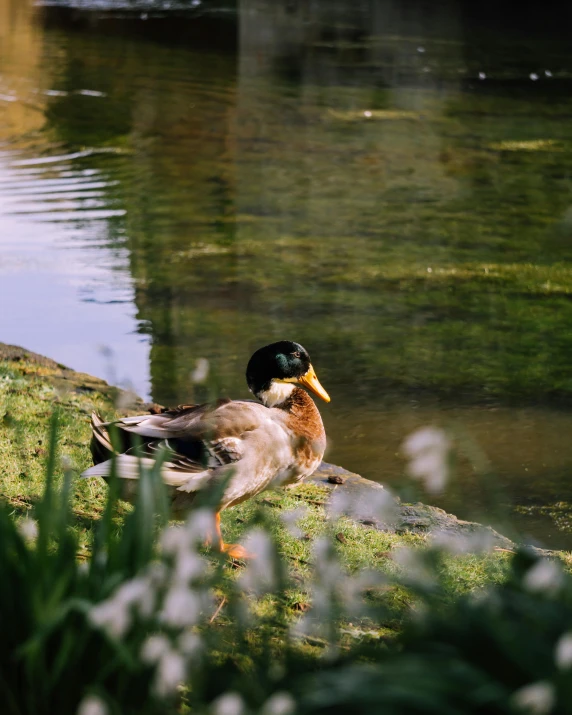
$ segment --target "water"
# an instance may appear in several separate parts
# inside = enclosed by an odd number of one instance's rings
[[[392,486],[405,484],[400,444],[415,426],[438,423],[470,436],[486,454],[509,507],[572,502],[571,377],[569,359],[572,349],[572,199],[571,55],[557,17],[503,13],[502,7],[455,2],[425,3],[284,3],[243,0],[233,13],[126,11],[109,13],[101,2],[96,12],[55,7],[33,10],[17,0],[0,0],[0,339],[39,351],[75,368],[132,386],[142,395],[167,405],[195,398],[190,373],[197,358],[208,357],[221,395],[247,396],[243,369],[255,347],[285,337],[304,343],[333,402],[322,410],[331,444],[329,459]],[[457,482],[433,502],[462,516],[486,516],[486,490],[468,460],[460,460]],[[571,548],[572,539],[538,512],[516,517],[521,528],[548,545]]]

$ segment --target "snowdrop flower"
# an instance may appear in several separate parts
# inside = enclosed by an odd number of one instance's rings
[[[215,521],[214,512],[210,509],[206,508],[202,508],[190,513],[184,528],[193,543],[201,543],[212,537],[215,530]]]
[[[246,549],[255,556],[247,565],[239,580],[241,587],[245,590],[260,594],[270,592],[274,589],[276,581],[276,557],[273,544],[267,533],[258,527],[248,533],[244,543]]]
[[[203,644],[202,640],[198,634],[191,631],[186,631],[179,637],[178,644],[180,651],[186,656],[192,659],[200,656],[203,650]]]
[[[122,602],[116,602],[113,598],[100,603],[93,607],[89,613],[89,619],[93,625],[107,632],[111,637],[118,638],[122,637],[129,628],[131,621],[129,611]]]
[[[349,513],[352,504],[352,500],[346,492],[335,490],[328,502],[327,509],[328,517],[333,520]]]
[[[156,664],[170,649],[170,643],[166,636],[159,634],[153,634],[144,641],[141,651],[141,657],[142,661],[148,664]]]
[[[84,697],[78,708],[77,715],[108,715],[109,710],[105,702],[99,697],[95,695],[89,695]]]
[[[296,709],[296,703],[292,696],[287,692],[282,691],[273,694],[264,704],[261,709],[261,715],[292,715]]]
[[[154,689],[159,696],[166,696],[174,694],[185,678],[186,674],[186,664],[182,655],[172,649],[163,654],[158,663],[155,676]]]
[[[23,538],[27,541],[32,541],[36,539],[38,535],[38,527],[37,522],[33,519],[26,517],[18,523],[17,528]]]
[[[529,76],[532,81],[535,81],[539,79],[539,77],[537,73],[531,73]]]
[[[380,487],[358,494],[354,502],[351,515],[362,521],[371,521],[376,522],[379,520],[383,522],[391,522],[395,521],[395,501],[389,492],[379,485]]]
[[[541,559],[533,566],[528,570],[524,578],[524,585],[530,592],[544,592],[549,593],[557,591],[560,587],[562,583],[562,573],[560,568],[554,561],[547,559]]]
[[[190,543],[189,535],[186,529],[180,526],[170,526],[164,530],[161,536],[160,543],[161,551],[166,555],[176,555],[179,551],[189,547]]]
[[[332,589],[340,581],[341,573],[334,548],[330,540],[323,536],[315,539],[313,546],[313,561],[315,568],[315,585],[322,584]]]
[[[118,588],[113,597],[117,602],[127,608],[135,606],[141,615],[148,616],[152,614],[155,603],[155,592],[149,580],[144,577],[138,577],[128,581]]]
[[[168,592],[165,598],[162,610],[160,614],[160,620],[164,623],[171,626],[177,627],[194,625],[198,621],[201,610],[201,601],[199,596],[193,591],[186,587],[174,585]]]
[[[281,519],[292,536],[300,539],[303,533],[297,525],[299,521],[303,519],[308,514],[308,507],[304,505],[295,509],[287,510],[281,514]]]
[[[115,405],[118,411],[122,411],[135,408],[139,402],[139,398],[135,391],[130,387],[126,385],[126,388],[120,390],[118,395],[115,401]]]
[[[229,692],[219,697],[212,703],[211,708],[213,715],[241,715],[244,711],[244,703],[240,695],[234,692]]]
[[[194,371],[191,372],[191,381],[196,384],[201,384],[207,381],[209,370],[209,361],[205,358],[200,358],[196,360]]]
[[[188,549],[179,553],[177,557],[173,576],[176,582],[181,584],[186,583],[203,575],[206,568],[206,563],[204,559],[192,549]]]
[[[568,669],[572,667],[572,632],[568,632],[560,638],[557,644],[555,654],[555,659],[557,666],[561,669]]]
[[[167,567],[164,563],[156,561],[152,563],[147,567],[146,572],[148,580],[151,585],[156,587],[163,585],[168,575],[168,571]]]
[[[443,430],[432,427],[426,427],[416,431],[407,438],[403,445],[403,451],[410,460],[408,470],[411,476],[422,481],[429,492],[436,493],[442,491],[446,484],[449,475],[448,458],[451,447],[450,441]]]
[[[92,624],[104,630],[113,637],[119,638],[125,634],[131,624],[130,611],[135,606],[141,615],[148,616],[152,613],[155,603],[155,593],[148,580],[143,577],[137,577],[126,582],[117,589],[112,597],[101,602],[92,608],[89,615]]]
[[[328,515],[330,519],[336,519],[343,515],[350,516],[361,521],[392,523],[396,521],[396,502],[390,493],[382,487],[361,492],[351,496],[343,491],[334,491],[328,505]]]
[[[486,74],[485,72],[479,72],[478,75],[480,80],[485,80],[487,75]]]
[[[432,586],[435,582],[435,576],[424,561],[422,554],[419,551],[404,547],[395,550],[395,554],[393,560],[404,570],[407,577],[410,581],[421,586]]]
[[[337,589],[345,608],[347,614],[355,617],[363,615],[364,604],[363,595],[366,590],[388,585],[388,579],[384,575],[377,571],[371,570],[362,570],[357,574],[340,579]]]
[[[536,715],[545,715],[551,711],[555,703],[554,687],[549,683],[540,681],[524,687],[515,692],[512,699],[516,707],[526,712]]]
[[[431,544],[435,547],[452,554],[479,553],[485,553],[491,551],[494,545],[494,538],[492,533],[483,530],[470,535],[460,535],[445,531],[439,531],[433,534],[431,540]]]
[[[139,601],[144,597],[149,587],[148,581],[142,577],[137,577],[122,584],[115,592],[114,597],[117,601],[126,605],[130,605]]]

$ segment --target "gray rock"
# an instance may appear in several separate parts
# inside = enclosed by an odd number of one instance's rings
[[[381,485],[335,465],[323,462],[315,473],[307,481],[329,489],[337,494],[344,495],[346,499],[337,497],[342,507],[340,510],[362,523],[383,531],[401,534],[405,533],[422,534],[447,539],[504,548],[512,550],[516,546],[513,542],[490,527],[473,522],[461,520],[439,508],[421,503],[411,504],[404,504]],[[368,514],[368,506],[372,508]],[[384,495],[381,499],[380,492]]]

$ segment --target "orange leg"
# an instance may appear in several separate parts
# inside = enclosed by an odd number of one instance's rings
[[[215,527],[216,541],[215,545],[220,552],[228,554],[232,559],[244,560],[254,558],[254,555],[250,553],[242,546],[238,544],[225,544],[223,540],[220,523],[221,519],[219,511],[215,515]]]

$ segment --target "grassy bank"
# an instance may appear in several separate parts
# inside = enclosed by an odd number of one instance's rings
[[[287,492],[269,492],[223,514],[223,529],[228,540],[245,539],[259,557],[247,565],[232,564],[203,549],[200,514],[195,514],[183,528],[166,528],[158,513],[152,474],[145,476],[135,508],[115,500],[100,482],[73,479],[89,462],[89,414],[94,408],[110,416],[126,409],[125,396],[104,383],[25,352],[0,346],[0,580],[11,586],[0,589],[0,625],[5,636],[0,647],[0,695],[10,715],[83,714],[253,713],[280,715],[355,711],[407,713],[527,712],[531,699],[564,714],[569,698],[570,637],[562,629],[572,616],[572,580],[558,562],[513,549],[480,550],[462,539],[436,547],[427,534],[405,529],[383,532],[350,517],[334,518],[328,508],[331,491],[313,482]]]
[[[62,480],[65,466],[70,465],[76,475],[91,464],[89,416],[94,409],[109,417],[127,412],[126,398],[100,380],[67,370],[48,360],[38,361],[37,357],[23,352],[10,355],[0,352],[0,496],[12,509],[17,520],[23,518],[31,512],[44,491],[48,434],[51,415],[57,410],[59,417],[59,460],[56,466],[57,479]],[[248,502],[223,513],[223,528],[228,541],[238,540],[255,512],[262,508],[281,545],[282,552],[291,562],[293,568],[303,574],[309,570],[313,539],[328,531],[326,509],[329,492],[318,485],[308,484],[292,490],[267,492]],[[391,552],[404,546],[423,546],[426,535],[411,533],[388,533],[367,527],[343,517],[337,525],[337,548],[346,567],[352,571],[373,565],[382,570],[391,569]],[[100,479],[84,480],[75,479],[73,483],[72,509],[74,517],[72,525],[81,546],[80,556],[88,553],[93,533],[93,525],[102,515],[107,495],[107,485]],[[469,556],[451,563],[450,594],[465,592],[482,584],[491,578],[490,566],[498,578],[502,572],[503,555],[481,557]],[[301,506],[307,511],[299,526],[303,533],[303,539],[292,536],[281,520],[280,515]],[[130,406],[145,412],[145,406],[140,402]],[[128,513],[131,507],[125,503],[118,513]]]

